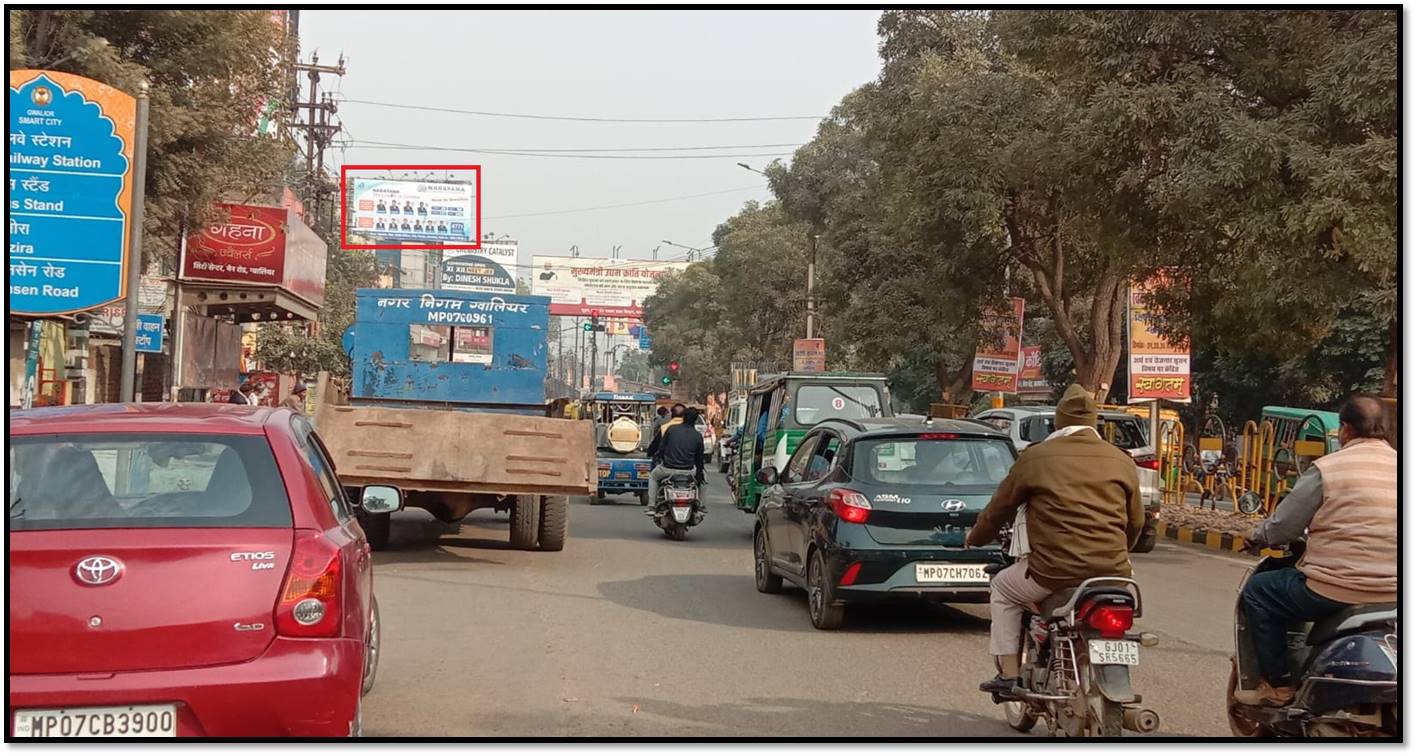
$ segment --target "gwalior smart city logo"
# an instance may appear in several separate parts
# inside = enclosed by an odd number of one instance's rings
[[[41,85],[37,87],[32,91],[31,98],[34,105],[41,107],[46,107],[52,102],[53,94],[49,88]]]

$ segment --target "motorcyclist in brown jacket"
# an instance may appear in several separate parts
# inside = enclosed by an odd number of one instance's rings
[[[1056,408],[1054,433],[1046,440],[1028,447],[1019,457],[966,538],[967,546],[981,546],[994,540],[1003,526],[1013,522],[1024,504],[1023,528],[1013,536],[1027,549],[1014,564],[996,574],[990,586],[991,631],[990,652],[998,658],[1001,674],[979,686],[984,691],[1010,697],[1019,685],[1022,618],[1027,606],[1043,601],[1055,591],[1076,586],[1089,577],[1132,575],[1128,551],[1138,541],[1146,518],[1134,459],[1096,433],[1099,407],[1083,386],[1070,385]]]

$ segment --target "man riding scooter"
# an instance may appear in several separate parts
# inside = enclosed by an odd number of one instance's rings
[[[1297,566],[1257,573],[1245,585],[1240,602],[1252,636],[1262,681],[1255,690],[1235,690],[1234,701],[1251,706],[1282,705],[1292,701],[1297,693],[1286,657],[1286,636],[1290,622],[1315,621],[1353,605],[1395,603],[1398,594],[1397,453],[1386,440],[1381,401],[1374,396],[1359,394],[1348,399],[1339,413],[1340,450],[1317,459],[1286,495],[1272,516],[1258,525],[1247,540],[1251,548],[1285,546],[1307,533],[1307,547]]]
[[[1067,389],[1055,412],[1055,432],[1042,442],[1028,447],[1018,458],[967,536],[965,546],[981,546],[993,541],[1006,523],[1014,523],[1011,546],[1018,560],[995,576],[990,587],[990,653],[997,657],[1000,674],[980,685],[982,691],[1014,699],[1021,693],[1020,654],[1023,617],[1029,606],[1042,602],[1057,591],[1077,586],[1088,578],[1108,576],[1129,577],[1132,569],[1127,551],[1137,543],[1146,520],[1135,462],[1128,454],[1097,435],[1098,407],[1090,393],[1075,383]]]
[[[664,424],[661,432],[655,436],[647,451],[654,465],[650,474],[648,507],[646,511],[653,512],[658,505],[658,490],[663,480],[677,473],[693,473],[699,486],[704,485],[704,440],[695,427],[699,415],[697,409],[688,406],[681,414],[681,422]],[[681,405],[675,405],[675,413]]]

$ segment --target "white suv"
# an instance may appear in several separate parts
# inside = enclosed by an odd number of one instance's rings
[[[1140,418],[1125,412],[1103,409],[1099,414],[1098,432],[1117,446],[1130,454],[1137,464],[1143,504],[1147,514],[1147,523],[1134,552],[1145,553],[1153,550],[1156,542],[1161,500],[1159,459],[1149,438],[1145,422]],[[986,410],[975,414],[972,419],[984,422],[1008,434],[1019,452],[1032,444],[1043,440],[1054,431],[1055,406],[1024,405]]]

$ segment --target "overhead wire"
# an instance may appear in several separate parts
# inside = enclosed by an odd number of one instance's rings
[[[391,108],[502,118],[582,122],[663,124],[682,123],[719,123],[821,120],[824,116],[815,115],[807,116],[761,116],[739,117],[687,118],[622,118],[515,113],[473,110],[401,103],[396,103],[349,98],[345,98],[343,102]]]

